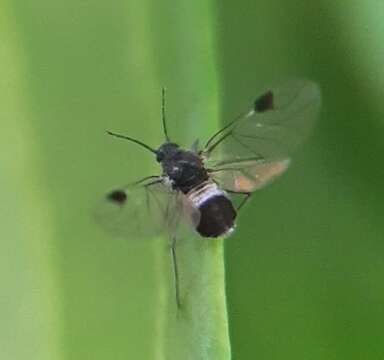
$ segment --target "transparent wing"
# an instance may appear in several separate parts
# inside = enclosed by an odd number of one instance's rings
[[[180,227],[192,229],[199,220],[199,212],[191,206],[185,196],[181,192],[174,191],[167,186],[159,179],[157,182],[153,181],[142,184],[134,184],[108,193],[96,209],[96,221],[107,231],[113,235],[131,239],[141,239],[165,235],[169,237],[177,236],[178,230]]]
[[[222,188],[228,191],[239,193],[250,193],[263,187],[270,183],[287,170],[290,161],[287,159],[272,161],[266,161],[262,159],[245,159],[242,161],[237,161],[230,163],[222,164],[210,172],[215,181],[219,183]]]
[[[287,158],[296,147],[309,135],[319,110],[321,99],[319,87],[313,82],[306,80],[292,80],[283,85],[269,89],[256,99],[250,110],[237,118],[218,132],[208,141],[202,154],[206,161],[208,166],[219,166],[224,162],[253,158],[261,160],[277,160]]]

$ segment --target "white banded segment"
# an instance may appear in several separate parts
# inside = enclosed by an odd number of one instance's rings
[[[187,196],[192,203],[193,203],[196,208],[198,208],[204,203],[211,198],[217,196],[225,196],[224,192],[218,188],[217,184],[211,181],[206,181],[201,185],[191,190],[187,195]]]

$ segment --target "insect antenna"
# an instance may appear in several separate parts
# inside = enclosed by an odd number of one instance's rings
[[[107,135],[108,134],[115,137],[124,139],[135,143],[139,145],[140,145],[153,153],[157,154],[157,151],[153,148],[146,144],[136,139],[123,135],[111,132],[112,131],[107,131]]]
[[[170,140],[168,134],[166,123],[166,106],[165,99],[166,91],[165,87],[162,87],[162,119],[163,129],[166,141],[169,142],[170,142]]]

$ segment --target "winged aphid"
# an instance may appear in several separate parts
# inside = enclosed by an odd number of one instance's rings
[[[316,84],[307,80],[293,80],[281,86],[269,89],[256,98],[251,108],[218,131],[199,149],[196,141],[190,151],[171,141],[168,134],[165,113],[165,90],[162,91],[162,120],[165,142],[156,149],[134,138],[108,131],[109,135],[133,142],[152,152],[161,167],[161,174],[150,176],[109,193],[106,198],[110,206],[110,215],[103,220],[104,225],[111,230],[125,229],[121,233],[128,237],[147,237],[166,233],[172,241],[172,251],[176,282],[176,301],[180,307],[175,246],[178,226],[187,224],[190,229],[204,238],[214,238],[226,236],[234,230],[238,211],[249,199],[254,191],[261,188],[285,172],[289,165],[291,153],[309,133],[320,106],[320,91]],[[242,200],[236,207],[233,200],[234,196],[241,196]]]

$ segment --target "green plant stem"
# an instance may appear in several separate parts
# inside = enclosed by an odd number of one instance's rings
[[[223,239],[214,240],[191,238],[180,242],[176,248],[179,266],[180,296],[181,307],[177,308],[172,283],[168,295],[168,316],[164,325],[167,337],[165,358],[170,359],[230,359],[230,351],[225,294],[223,250]]]
[[[192,359],[227,360],[231,358],[225,292],[224,258],[223,239],[204,239],[194,236],[178,239],[176,245],[181,305],[178,310],[175,293],[174,276],[170,246],[164,247],[164,242],[155,249],[157,262],[163,270],[158,272],[158,300],[156,304],[161,304],[157,314],[157,335],[156,358],[168,360]],[[154,35],[153,47],[156,55],[157,72],[159,77],[159,88],[164,84],[167,88],[167,116],[170,120],[169,127],[170,138],[184,146],[190,146],[196,138],[207,139],[219,126],[219,78],[217,74],[216,43],[214,34],[215,24],[215,10],[210,1],[200,0],[192,2],[184,0],[179,2],[166,1],[153,5],[151,23],[154,28],[163,30]],[[160,19],[169,19],[171,8],[174,15],[171,22]],[[163,44],[158,49],[156,44]]]
[[[206,0],[172,2],[166,0],[160,3],[151,3],[151,29],[161,29],[161,32],[152,32],[152,43],[160,90],[161,86],[167,86],[167,117],[169,121],[168,128],[170,139],[188,148],[196,138],[205,139],[219,128],[219,79],[217,71],[217,58],[215,33],[216,21],[214,3]],[[175,360],[217,359],[226,360],[231,358],[226,305],[223,247],[223,239],[202,239],[196,236],[177,239],[176,249],[181,307],[177,307],[170,243],[169,239],[165,239],[155,250],[158,266],[164,270],[158,272],[158,286],[156,306],[161,305],[157,314],[156,341],[156,359]],[[164,243],[170,244],[165,248]]]

